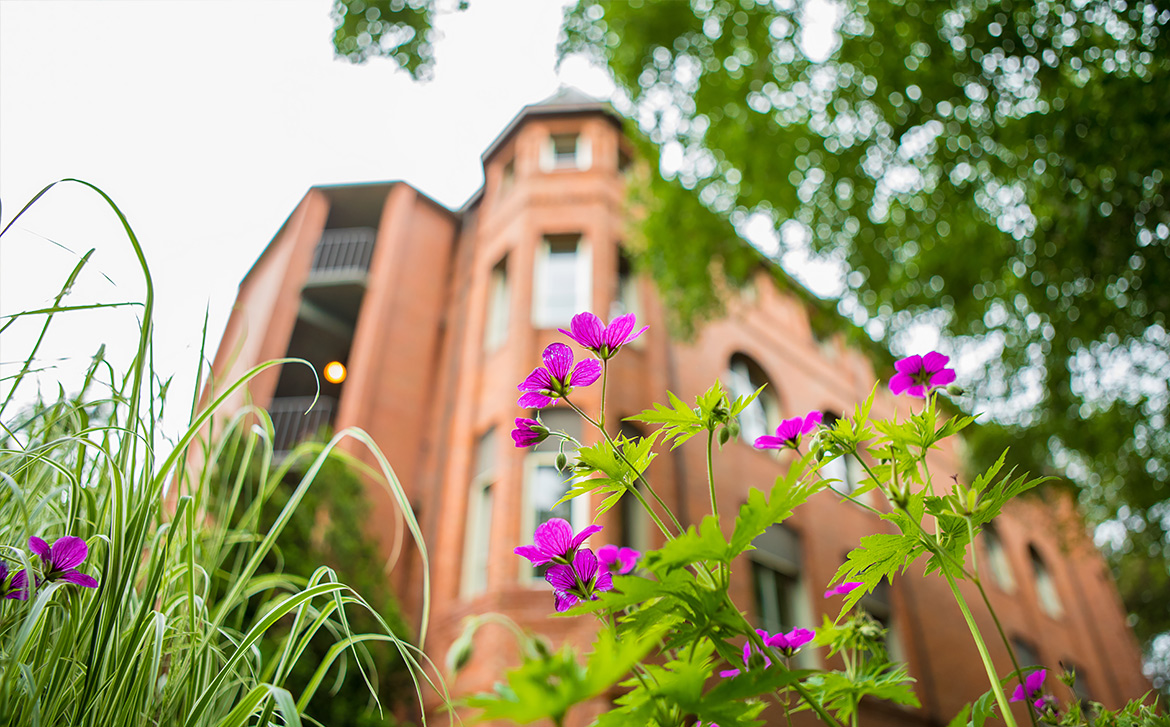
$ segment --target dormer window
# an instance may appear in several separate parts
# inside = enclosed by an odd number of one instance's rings
[[[568,134],[554,134],[550,136],[542,154],[542,169],[547,172],[557,170],[587,170],[591,164],[591,150],[587,138],[575,133]]]

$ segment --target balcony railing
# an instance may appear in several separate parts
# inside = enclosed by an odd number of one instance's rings
[[[315,250],[311,268],[311,278],[364,278],[368,271],[375,242],[376,230],[362,227],[325,230]]]
[[[338,401],[334,397],[319,396],[311,411],[306,412],[314,401],[312,396],[299,396],[295,397],[280,397],[273,399],[268,409],[274,428],[274,450],[278,453],[286,453],[303,440],[314,437],[320,432],[321,428],[332,424]]]

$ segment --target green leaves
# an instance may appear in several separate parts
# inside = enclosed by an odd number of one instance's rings
[[[631,634],[619,642],[609,630],[601,630],[584,665],[580,664],[575,650],[567,646],[542,658],[526,660],[521,666],[508,672],[505,681],[497,686],[494,693],[477,695],[466,700],[467,706],[481,710],[479,720],[508,720],[522,725],[544,719],[551,719],[558,724],[573,706],[598,696],[622,679],[656,644],[664,629],[650,628],[637,635]]]
[[[849,552],[845,563],[840,566],[830,584],[842,582],[862,582],[862,586],[852,591],[844,597],[841,614],[852,608],[864,596],[874,590],[883,578],[892,581],[894,575],[904,572],[912,560],[925,551],[925,547],[915,535],[879,533],[862,537],[859,547]]]
[[[645,423],[662,425],[657,433],[662,435],[663,442],[671,442],[673,450],[703,430],[715,431],[720,427],[736,426],[732,423],[744,409],[759,396],[764,387],[760,387],[753,394],[737,397],[734,401],[729,401],[719,381],[696,398],[694,407],[689,407],[673,393],[668,391],[669,407],[656,402],[652,408],[628,419]]]

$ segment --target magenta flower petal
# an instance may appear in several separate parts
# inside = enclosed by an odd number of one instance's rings
[[[613,589],[612,573],[608,570],[603,568],[599,570],[594,586],[594,590],[600,592],[609,591]]]
[[[803,423],[800,417],[783,420],[777,428],[777,436],[781,439],[787,442],[795,439],[800,433]]]
[[[582,582],[589,583],[593,581],[597,575],[599,566],[596,556],[591,550],[586,548],[578,550],[573,560],[573,569]]]
[[[98,581],[89,575],[83,574],[76,570],[69,570],[59,576],[58,580],[68,582],[77,585],[90,588],[96,588],[98,585]]]
[[[52,570],[68,571],[74,569],[84,561],[88,553],[87,545],[83,539],[73,536],[64,536],[55,541],[51,548]]]
[[[572,386],[587,386],[592,384],[601,376],[602,370],[601,362],[595,359],[584,359],[577,364],[573,371],[568,383]]]
[[[612,320],[605,330],[603,343],[611,349],[616,349],[627,342],[635,324],[635,316],[631,313],[627,313]]]
[[[835,595],[844,595],[849,593],[864,584],[860,582],[844,582],[824,592],[824,598],[829,598]]]
[[[738,669],[731,669],[729,670],[725,670],[718,672],[718,676],[725,678],[729,678],[737,676],[742,672]]]
[[[957,376],[954,370],[950,369],[944,369],[931,375],[929,386],[932,388],[942,387],[954,382]]]
[[[1031,673],[1026,677],[1025,682],[1026,687],[1030,695],[1037,693],[1042,689],[1046,676],[1046,669],[1041,669]]]
[[[563,612],[568,610],[578,603],[580,599],[571,593],[557,590],[554,595],[555,597],[555,608],[557,612]]]
[[[899,360],[895,362],[895,368],[898,372],[907,374],[912,376],[923,370],[924,366],[922,357],[918,355],[912,355]]]
[[[814,430],[817,426],[821,424],[823,419],[823,414],[819,411],[810,411],[804,419],[800,430],[800,434],[806,434]]]
[[[525,546],[520,546],[514,549],[514,553],[528,559],[533,565],[538,567],[547,563],[551,560],[544,552],[534,545],[527,545]]]
[[[753,444],[756,449],[783,449],[786,445],[786,441],[777,436],[769,435],[764,435],[757,438]]]
[[[633,548],[623,547],[619,549],[617,545],[606,545],[599,549],[597,553],[598,558],[608,571],[622,575],[627,574],[635,568],[637,560],[641,557],[641,553]]]
[[[559,381],[564,381],[568,375],[572,366],[573,360],[572,350],[565,344],[557,342],[551,344],[544,350],[542,357],[550,375]]]
[[[29,538],[29,547],[32,552],[46,561],[51,561],[51,551],[50,547],[45,541],[38,537],[33,536]]]
[[[572,539],[570,545],[571,549],[577,549],[590,536],[602,530],[602,526],[591,524],[585,528]]]
[[[1008,701],[1013,702],[1024,701],[1027,697],[1023,685],[1017,685],[1015,691]]]
[[[523,408],[542,408],[556,404],[556,399],[533,392],[527,392],[519,397],[517,404]]]
[[[22,600],[27,600],[28,596],[28,585],[27,572],[23,569],[13,574],[7,588],[3,593],[3,598],[7,599]],[[0,588],[3,588],[3,579],[0,577]]]
[[[900,372],[891,377],[889,384],[889,390],[895,395],[900,395],[914,385],[914,378],[908,373]]]
[[[538,391],[551,389],[552,385],[552,381],[548,370],[542,367],[537,367],[517,387],[519,391]]]
[[[949,362],[949,357],[937,352],[932,351],[922,356],[922,369],[928,373],[936,373],[942,371]]]
[[[573,567],[566,565],[558,564],[550,567],[546,573],[545,577],[546,581],[552,585],[557,591],[568,591],[576,588],[577,582]]]
[[[592,350],[600,349],[605,341],[605,327],[601,320],[594,314],[590,312],[583,312],[573,316],[570,326],[571,331],[559,330],[583,347]]]
[[[542,442],[548,437],[548,432],[538,420],[527,418],[515,418],[515,429],[511,430],[511,435],[515,443],[516,447],[525,447]]]
[[[534,542],[536,547],[551,557],[566,556],[573,548],[573,533],[571,525],[565,520],[561,518],[553,518],[538,526],[534,533]]]

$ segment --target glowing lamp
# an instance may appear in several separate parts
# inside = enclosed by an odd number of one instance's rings
[[[325,365],[323,373],[325,380],[334,384],[340,384],[345,380],[347,373],[346,367],[340,361],[332,361]]]

